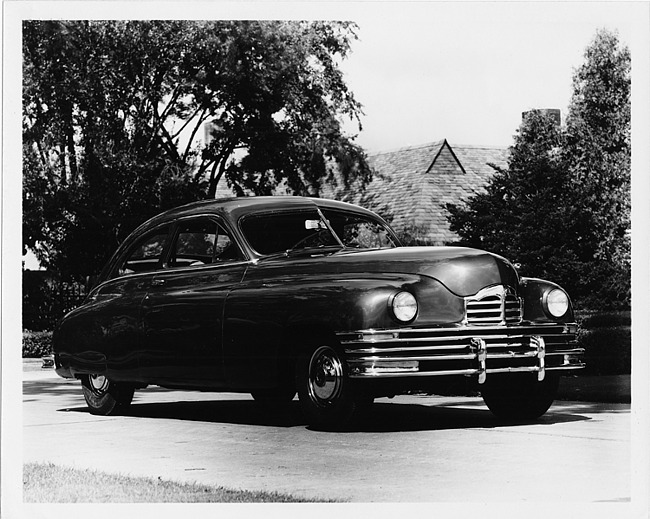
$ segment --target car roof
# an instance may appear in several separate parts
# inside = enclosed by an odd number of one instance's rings
[[[120,245],[102,271],[100,278],[104,278],[124,249],[128,247],[142,235],[158,225],[189,216],[210,214],[219,215],[236,226],[239,219],[243,216],[250,214],[297,209],[323,208],[345,210],[376,217],[375,213],[366,209],[349,203],[327,199],[285,195],[263,196],[239,197],[206,200],[194,202],[168,210],[146,221],[133,231]]]
[[[220,214],[235,222],[242,216],[253,213],[269,212],[288,209],[305,209],[317,207],[333,209],[348,210],[374,215],[372,212],[358,206],[344,202],[334,200],[308,197],[281,195],[283,196],[263,196],[241,197],[199,201],[187,204],[164,212],[155,217],[147,222],[147,227],[160,221],[198,214],[211,213]]]
[[[284,195],[264,196],[238,197],[197,201],[168,210],[157,215],[146,221],[133,231],[129,237],[121,244],[120,248],[136,239],[144,233],[160,224],[173,221],[177,219],[189,216],[209,214],[220,215],[235,225],[242,216],[257,213],[264,213],[294,209],[312,209],[317,207],[329,209],[336,209],[350,211],[377,217],[375,213],[359,206],[340,201],[318,198]]]

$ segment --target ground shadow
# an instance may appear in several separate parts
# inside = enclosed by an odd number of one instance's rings
[[[438,405],[435,397],[423,399],[423,403],[407,403],[382,399],[363,412],[351,426],[346,428],[346,432],[387,432],[429,430],[440,430],[530,425],[532,423],[544,425],[591,420],[587,415],[602,412],[628,412],[628,408],[621,409],[603,408],[597,404],[584,402],[557,402],[546,415],[534,421],[503,422],[497,419],[483,404],[482,399],[474,397],[441,398]],[[134,403],[123,411],[123,416],[152,419],[167,419],[275,427],[307,427],[307,423],[302,414],[297,400],[285,405],[265,406],[245,397],[232,398],[232,394],[214,394],[214,399],[206,400],[203,392],[201,400],[192,400],[192,392],[174,392],[184,399],[176,401],[138,402],[138,396],[168,395],[174,391],[156,387],[136,392]],[[79,384],[54,380],[23,381],[23,394],[26,402],[32,403],[47,397],[57,396],[74,397],[83,404]],[[58,411],[88,413],[86,405],[76,405],[57,409]]]

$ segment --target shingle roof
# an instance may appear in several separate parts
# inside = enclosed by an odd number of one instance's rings
[[[449,144],[446,140],[373,154],[367,158],[374,172],[373,179],[363,193],[355,192],[353,188],[340,190],[334,186],[324,186],[320,196],[334,198],[360,204],[391,220],[392,226],[399,232],[409,229],[417,231],[429,243],[440,245],[457,241],[458,236],[450,231],[444,206],[448,203],[460,203],[482,189],[495,171],[489,164],[505,167],[507,163],[508,147]],[[234,196],[223,178],[217,191],[217,198]]]
[[[424,231],[428,241],[440,245],[455,241],[459,238],[450,231],[444,207],[446,203],[458,203],[466,199],[483,187],[495,171],[489,164],[505,167],[507,162],[508,147],[450,145],[445,139],[437,142],[380,153],[369,156],[369,162],[375,173],[375,178],[367,187],[364,195],[359,195],[358,200],[363,200],[365,205],[391,217],[393,227],[399,231],[411,227]]]

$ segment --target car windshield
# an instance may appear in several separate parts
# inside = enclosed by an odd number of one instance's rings
[[[379,221],[366,216],[354,213],[336,210],[324,209],[323,213],[331,227],[342,242],[346,248],[367,249],[390,248],[398,246],[393,236],[385,226]]]
[[[241,223],[242,232],[253,249],[260,254],[267,255],[315,248],[320,249],[333,247],[341,249],[341,244],[332,233],[317,211],[300,211],[255,215],[247,216]]]
[[[242,231],[252,248],[260,254],[267,255],[282,253],[297,253],[301,251],[340,249],[342,243],[345,248],[365,249],[390,248],[398,245],[389,231],[379,222],[362,215],[335,210],[324,209],[322,213],[315,211],[288,212],[254,215],[243,218],[241,225]],[[322,218],[321,214],[325,215],[326,221]]]

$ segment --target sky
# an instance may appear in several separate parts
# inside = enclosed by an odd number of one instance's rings
[[[584,62],[584,52],[600,27],[616,31],[622,43],[629,47],[636,33],[647,27],[647,5],[645,10],[646,24],[638,24],[643,5],[618,2],[591,3],[549,2],[534,3],[524,2],[417,2],[373,3],[372,13],[356,12],[359,40],[353,43],[351,56],[342,64],[349,86],[364,107],[363,128],[356,141],[369,151],[380,151],[421,144],[446,138],[449,142],[458,144],[509,145],[521,121],[522,112],[534,108],[560,108],[563,119],[571,96],[573,71]],[[349,125],[347,130],[356,133],[356,127]]]

